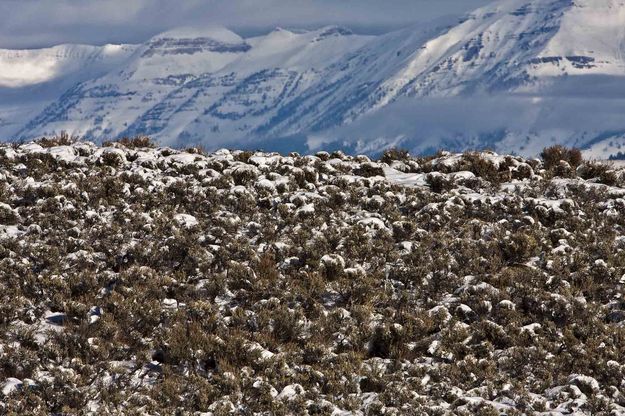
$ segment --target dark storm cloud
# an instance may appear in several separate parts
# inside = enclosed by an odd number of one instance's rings
[[[159,32],[180,26],[221,25],[229,27],[245,35],[259,32],[278,26],[310,28],[328,24],[343,24],[364,33],[381,33],[416,22],[425,21],[449,14],[463,14],[492,0],[202,0],[0,0],[0,48],[25,48],[45,46],[61,43],[76,43],[139,42]]]

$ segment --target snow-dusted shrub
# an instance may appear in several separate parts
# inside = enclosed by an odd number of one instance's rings
[[[497,166],[492,162],[477,152],[468,152],[463,154],[458,166],[454,169],[461,170],[465,170],[473,173],[478,177],[483,179],[493,184],[498,185],[508,172],[508,163],[503,163],[499,166]]]
[[[533,235],[522,232],[515,232],[515,233],[501,237],[499,241],[499,245],[502,253],[503,260],[509,264],[520,264],[524,263],[537,254],[538,247],[538,243]]]
[[[250,151],[240,151],[234,153],[234,160],[247,164],[251,163],[250,162],[250,158],[254,155],[254,152]]]
[[[256,179],[260,174],[259,169],[252,165],[243,164],[239,164],[231,168],[231,175],[234,180],[235,184],[240,185],[245,185],[250,182]]]
[[[395,161],[404,161],[409,160],[410,155],[408,151],[400,148],[393,147],[385,150],[379,160],[384,163],[391,164]]]
[[[18,212],[9,205],[5,203],[0,202],[0,225],[12,225],[18,223],[19,216]]]
[[[571,166],[569,162],[564,160],[560,160],[560,161],[552,166],[549,170],[552,175],[556,177],[565,178],[573,178],[576,176],[576,172],[575,167]]]
[[[279,342],[294,342],[299,340],[302,332],[302,320],[303,316],[300,311],[294,310],[284,307],[280,307],[272,311],[273,322],[272,329],[272,334]]]
[[[584,179],[589,180],[593,179],[598,181],[598,182],[606,185],[613,186],[618,183],[618,178],[614,169],[608,164],[604,163],[587,161],[580,165],[577,169],[578,175]]]
[[[372,333],[367,346],[367,350],[370,357],[387,358],[393,356],[397,357],[405,341],[403,335],[403,328],[394,325],[389,327],[383,326],[377,326]]]
[[[345,266],[345,262],[343,258],[339,255],[335,254],[329,254],[322,257],[320,261],[320,268],[322,273],[326,279],[331,280],[337,279],[339,277],[343,274]]]
[[[64,131],[59,134],[55,136],[49,137],[43,137],[37,140],[36,139],[36,143],[45,148],[60,146],[66,146],[71,145],[75,143],[79,140],[79,137],[70,135],[70,134]]]
[[[360,163],[360,166],[354,170],[354,175],[365,177],[365,178],[377,176],[384,176],[384,171],[382,167],[375,163],[371,162]]]
[[[104,152],[100,158],[100,162],[104,165],[114,167],[119,167],[123,164],[124,160],[123,161],[123,156],[121,155],[117,152]]]
[[[442,193],[449,190],[453,187],[453,182],[444,174],[436,172],[426,174],[426,180],[428,184],[431,188],[433,192],[438,193]]]
[[[583,162],[583,158],[580,150],[575,148],[569,148],[559,145],[553,145],[555,146],[548,147],[543,150],[541,154],[545,169],[549,170],[559,166],[561,161],[566,161],[572,168],[576,168]]]

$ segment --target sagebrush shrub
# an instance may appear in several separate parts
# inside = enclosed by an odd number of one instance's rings
[[[132,137],[123,137],[119,139],[107,141],[103,141],[103,146],[112,146],[118,144],[125,147],[129,149],[150,148],[155,148],[157,145],[152,139],[147,136],[139,135]]]
[[[390,164],[394,161],[404,161],[410,158],[409,152],[407,150],[395,147],[393,147],[385,150],[379,160],[384,163]]]
[[[581,151],[576,148],[567,148],[561,145],[556,145],[545,148],[541,153],[545,169],[551,169],[559,165],[561,161],[567,162],[571,167],[575,168],[583,162],[583,157]]]

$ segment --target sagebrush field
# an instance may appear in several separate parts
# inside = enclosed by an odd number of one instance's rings
[[[309,156],[223,150],[208,155],[198,149],[176,150],[155,147],[147,138],[100,145],[57,138],[0,148],[0,414],[24,414],[387,415],[620,413],[624,412],[625,340],[625,175],[619,168],[583,160],[578,151],[557,147],[544,150],[543,158],[531,160],[485,152],[414,158],[399,150],[387,151],[379,161],[325,152]]]

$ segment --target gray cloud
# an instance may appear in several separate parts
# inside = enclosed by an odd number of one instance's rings
[[[47,46],[62,43],[82,43],[101,44],[109,42],[139,42],[159,32],[180,26],[224,25],[246,35],[262,32],[276,26],[309,28],[329,24],[343,24],[365,33],[380,33],[421,21],[425,21],[449,14],[462,14],[488,3],[493,0],[177,0],[0,0],[0,48],[25,48]]]

